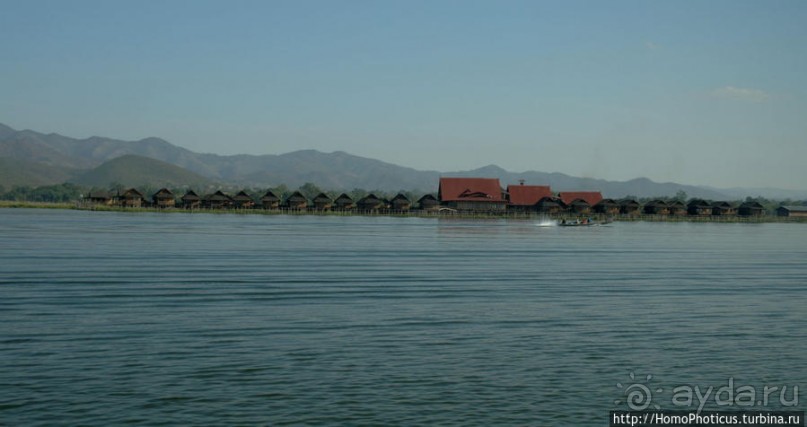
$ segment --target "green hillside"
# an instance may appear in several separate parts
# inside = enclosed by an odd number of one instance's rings
[[[13,159],[5,157],[0,157],[0,184],[4,189],[9,190],[17,186],[24,186],[35,187],[44,185],[59,184],[69,179],[76,172],[73,169],[17,159]]]
[[[211,183],[207,178],[177,166],[161,161],[145,157],[133,155],[125,155],[106,162],[95,168],[80,174],[69,181],[84,186],[107,187],[113,184],[119,184],[125,186],[144,186],[169,187],[190,185],[195,186],[203,186]]]

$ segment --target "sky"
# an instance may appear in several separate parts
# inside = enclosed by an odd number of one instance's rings
[[[128,140],[155,136],[194,151],[221,154],[280,154],[301,149],[341,151],[424,170],[459,171],[495,164],[513,172],[534,170],[613,180],[646,177],[656,181],[724,187],[807,189],[807,2],[802,0],[750,1],[560,1],[338,0],[250,1],[0,0],[0,122],[12,127],[83,138],[95,135]]]

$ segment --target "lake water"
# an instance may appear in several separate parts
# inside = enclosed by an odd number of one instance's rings
[[[627,409],[628,388],[642,383],[651,393],[646,400],[665,409],[691,409],[671,402],[674,387],[747,386],[760,391],[765,386],[788,387],[784,405],[776,392],[768,402],[753,401],[754,409],[805,409],[807,389],[792,408],[793,386],[807,387],[807,224],[618,223],[601,227],[536,227],[535,221],[260,215],[166,214],[0,209],[0,425],[501,425],[608,425],[608,410]]]

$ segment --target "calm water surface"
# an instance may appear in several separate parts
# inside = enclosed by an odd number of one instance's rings
[[[652,403],[670,410],[673,386],[722,387],[731,379],[735,385],[807,387],[807,225],[796,224],[619,223],[603,227],[537,227],[533,221],[470,221],[407,218],[118,213],[0,209],[0,425],[513,425],[608,425],[607,410],[626,409],[626,389],[633,383],[647,383]],[[807,394],[804,390],[795,409],[804,410]]]

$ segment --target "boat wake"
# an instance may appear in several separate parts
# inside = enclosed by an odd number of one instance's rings
[[[553,227],[558,225],[557,221],[548,219],[543,219],[545,220],[541,220],[535,224],[535,226],[540,227]]]

